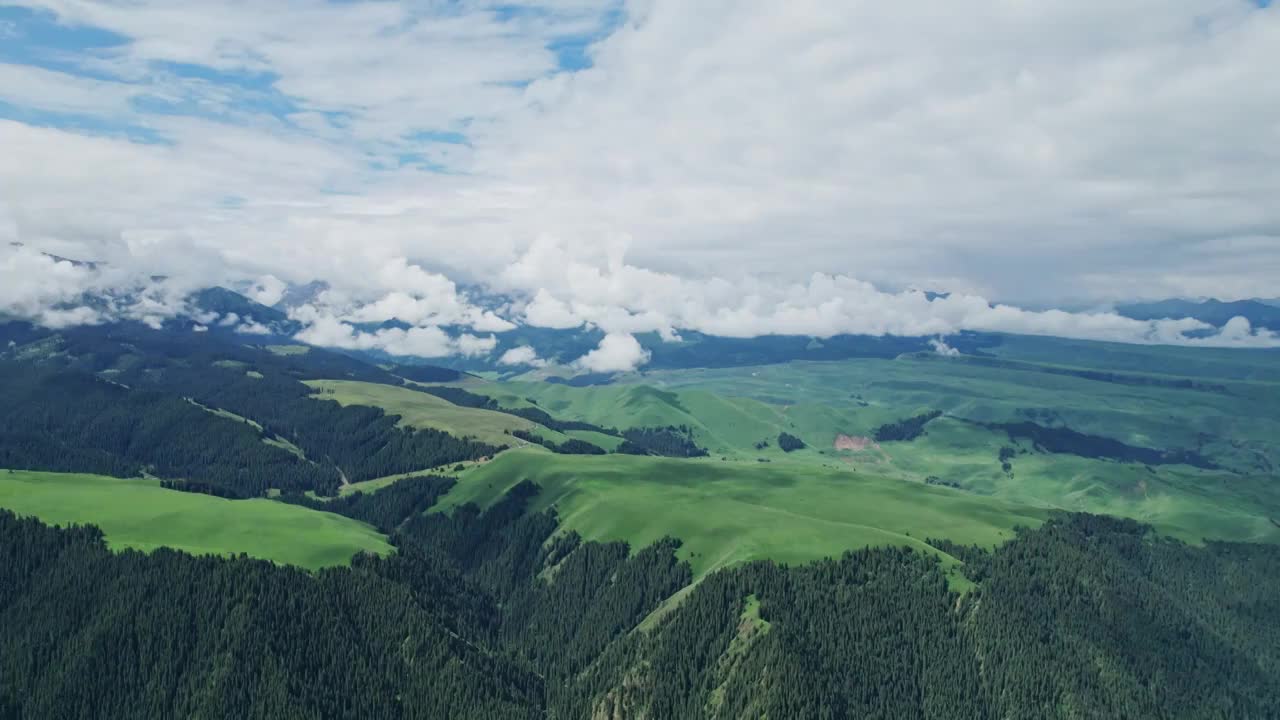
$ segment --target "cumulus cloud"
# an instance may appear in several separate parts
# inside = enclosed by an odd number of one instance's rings
[[[59,261],[24,247],[0,247],[0,311],[32,320],[51,327],[96,322],[99,318],[98,314],[87,307],[69,311],[58,307],[78,299],[90,282],[92,271],[67,261]]]
[[[355,324],[379,324],[393,321],[417,327],[450,326],[463,326],[479,332],[505,332],[515,328],[516,324],[500,316],[492,309],[478,305],[448,277],[442,273],[429,271],[401,256],[376,263],[372,269],[373,291],[357,282],[369,279],[363,275],[343,277],[318,294],[312,304],[317,312],[334,314],[345,322]]]
[[[524,313],[525,321],[532,326],[556,329],[567,329],[579,327],[583,324],[583,319],[577,316],[569,306],[558,299],[545,288],[538,288],[532,300],[526,307]]]
[[[530,324],[548,323],[562,314],[620,336],[655,331],[672,341],[676,327],[730,338],[788,334],[827,337],[839,334],[943,336],[966,330],[1066,337],[1121,342],[1259,347],[1280,344],[1280,336],[1265,330],[1239,326],[1203,337],[1212,327],[1193,319],[1139,321],[1108,312],[1029,311],[1009,304],[994,304],[979,295],[956,292],[933,296],[917,290],[889,292],[853,277],[815,273],[803,282],[786,283],[747,276],[731,280],[714,276],[691,279],[630,264],[622,247],[600,258],[576,257],[565,246],[545,237],[512,266],[520,269],[503,277],[514,287],[535,294],[530,307],[554,308],[556,312],[524,313]],[[553,296],[547,287],[562,288],[570,297],[564,301]]]
[[[623,333],[609,333],[601,340],[597,347],[575,361],[574,365],[589,372],[623,372],[633,370],[649,361],[651,354],[631,335]]]
[[[497,345],[497,338],[492,334],[487,337],[479,337],[469,334],[464,333],[455,340],[458,354],[468,357],[474,357],[487,355],[493,351]]]
[[[15,243],[0,246],[0,316],[9,316],[31,321],[50,328],[57,328],[116,320],[134,320],[157,328],[164,320],[186,311],[185,299],[190,289],[171,279],[140,276],[131,270],[61,259]]]
[[[0,311],[55,326],[124,317],[155,324],[181,310],[185,289],[226,282],[268,305],[283,298],[285,284],[325,281],[306,332],[336,345],[434,353],[481,352],[488,336],[524,323],[544,328],[596,327],[617,338],[652,331],[673,342],[681,328],[721,335],[881,333],[940,336],[969,329],[1139,342],[1262,346],[1278,344],[1275,334],[1234,323],[1220,330],[1183,320],[1137,322],[1109,313],[1031,312],[1018,305],[1179,295],[1280,296],[1280,141],[1273,117],[1280,104],[1280,9],[1249,2],[1046,0],[1032,7],[991,0],[964,5],[737,1],[534,2],[529,12],[498,12],[489,4],[290,2],[266,7],[222,0],[173,7],[161,0],[111,4],[20,0],[65,27],[100,27],[124,38],[109,54],[58,47],[58,67],[40,65],[49,52],[17,28],[8,42],[21,44],[0,70],[0,140]],[[587,67],[562,67],[551,47],[564,38],[590,39]],[[505,294],[512,305],[501,310],[464,291],[476,283]],[[99,269],[60,263],[40,253],[102,261]],[[933,301],[906,286],[953,291]],[[422,75],[423,56],[452,71]],[[108,298],[88,306],[84,292]]]
[[[535,367],[542,367],[546,365],[546,361],[538,357],[536,349],[528,345],[524,345],[509,349],[502,354],[498,359],[498,363],[502,365],[527,365]]]

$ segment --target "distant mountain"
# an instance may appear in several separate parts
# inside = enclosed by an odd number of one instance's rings
[[[206,314],[215,313],[220,317],[210,323],[210,327],[242,327],[246,325],[262,326],[275,335],[289,336],[298,332],[303,328],[300,324],[292,320],[281,310],[258,303],[238,293],[223,287],[213,287],[195,292],[188,300],[194,308]]]
[[[278,309],[286,310],[306,304],[314,302],[321,293],[329,289],[329,284],[323,281],[317,280],[301,285],[290,285],[285,291],[274,307]]]
[[[1276,300],[1266,301],[1255,299],[1225,302],[1214,299],[1199,301],[1180,299],[1170,299],[1159,301],[1118,305],[1115,310],[1121,315],[1139,320],[1149,320],[1191,317],[1219,328],[1233,318],[1239,316],[1245,317],[1253,327],[1259,327],[1280,331],[1280,306]]]

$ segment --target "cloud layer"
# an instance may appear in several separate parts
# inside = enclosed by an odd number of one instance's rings
[[[1108,313],[1031,312],[1016,307],[1168,296],[1280,297],[1280,91],[1280,10],[1244,0],[1098,0],[913,4],[671,0],[417,3],[300,0],[270,5],[217,0],[175,8],[172,3],[27,0],[0,9],[7,33],[0,60],[0,312],[62,326],[117,315],[155,321],[179,310],[186,289],[229,283],[270,305],[291,285],[323,280],[328,288],[296,311],[310,341],[423,356],[485,353],[518,322],[547,328],[598,327],[614,340],[580,361],[582,367],[641,359],[625,338],[651,329],[674,341],[682,328],[723,335],[881,333],[941,336],[968,328],[1135,342],[1268,346],[1277,338],[1236,324],[1212,332],[1192,321],[1140,323]],[[130,297],[125,304],[76,305],[83,292]],[[95,269],[58,262],[40,253],[99,262]],[[951,291],[934,301],[910,288]]]

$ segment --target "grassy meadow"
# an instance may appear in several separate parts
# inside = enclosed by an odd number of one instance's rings
[[[89,524],[101,527],[111,548],[149,551],[164,546],[196,554],[240,554],[311,569],[347,564],[358,551],[385,554],[392,550],[382,535],[367,525],[344,517],[265,499],[233,500],[160,488],[159,481],[148,479],[120,479],[92,475],[0,470],[0,506],[21,515],[31,515],[53,525]]]
[[[1280,389],[1268,367],[1280,354],[1082,343],[1035,338],[1014,338],[999,350],[1019,362],[1015,367],[992,366],[979,359],[915,356],[712,369],[662,370],[629,375],[622,384],[582,387],[540,382],[503,382],[469,387],[511,406],[533,403],[557,416],[617,427],[688,425],[697,441],[736,473],[748,475],[757,463],[794,478],[789,493],[825,498],[816,479],[851,472],[918,486],[926,481],[957,487],[976,499],[1002,499],[1021,506],[1115,514],[1142,520],[1169,534],[1194,542],[1209,539],[1280,542],[1280,442]],[[1148,448],[1197,451],[1221,466],[1216,470],[1177,465],[1154,466],[1044,451],[981,424],[1030,420]],[[836,450],[836,437],[868,438],[878,426],[933,409],[946,412],[913,441],[877,443],[859,452]],[[788,454],[775,447],[779,431],[799,436],[809,447]],[[597,503],[589,513],[627,511],[624,503]],[[1006,472],[999,457],[1002,447],[1017,452]],[[657,481],[641,473],[628,482],[644,487]],[[1104,373],[1082,377],[1078,368]],[[562,468],[576,460],[548,461]]]
[[[1015,527],[1038,525],[1055,509],[1133,517],[1182,540],[1280,541],[1280,353],[1110,344],[1011,336],[982,355],[951,357],[928,354],[724,368],[646,369],[620,376],[611,384],[581,387],[483,372],[450,384],[493,398],[506,408],[537,407],[560,420],[579,420],[612,429],[684,426],[710,457],[679,459],[611,454],[600,456],[559,455],[511,436],[522,430],[561,444],[574,437],[612,452],[622,439],[590,430],[557,431],[503,412],[464,407],[409,387],[342,380],[307,380],[315,399],[384,409],[407,427],[433,429],[510,448],[491,459],[420,470],[345,486],[340,493],[373,492],[410,475],[432,472],[460,477],[436,512],[473,502],[486,507],[523,479],[542,486],[533,509],[555,508],[564,527],[593,540],[624,540],[639,548],[666,536],[676,537],[699,577],[718,568],[763,557],[794,564],[874,545],[909,546],[958,562],[924,543],[928,537],[992,546],[1010,537]],[[366,525],[342,517],[263,499],[237,501],[162,489],[156,480],[0,470],[0,506],[51,522],[99,525],[114,548],[173,547],[195,553],[240,553],[310,568],[344,564],[356,551],[391,552],[385,538]],[[933,411],[942,413],[911,440],[875,442],[877,428]],[[1062,437],[1064,429],[1088,439],[1057,453],[1022,437]],[[1145,451],[1108,457],[1140,457],[1153,465],[1106,459],[1103,438]],[[781,432],[799,437],[807,447],[786,453],[777,444]],[[309,352],[303,345],[269,347],[278,356]],[[264,441],[304,457],[301,449],[276,436]],[[1018,422],[1057,432],[1018,435]],[[210,413],[262,427],[219,408],[204,407]],[[218,360],[230,368],[250,367],[241,361]]]
[[[362,405],[382,408],[389,414],[400,415],[402,425],[418,428],[436,429],[461,437],[470,437],[495,445],[511,445],[518,442],[506,433],[515,429],[533,432],[556,442],[563,442],[567,439],[564,435],[522,418],[489,410],[461,407],[433,395],[404,388],[364,382],[336,380],[318,380],[305,383],[316,390],[315,398],[336,401],[343,405]]]
[[[1009,538],[1015,525],[1036,526],[1046,517],[1043,509],[1011,503],[1003,500],[846,470],[752,462],[726,462],[713,459],[685,460],[630,456],[565,456],[514,449],[462,474],[458,485],[436,508],[442,512],[468,502],[487,507],[520,481],[527,479],[541,485],[533,510],[555,508],[564,526],[594,540],[624,540],[640,548],[668,535],[683,540],[681,555],[690,561],[698,575],[737,562],[766,558],[792,563],[839,555],[847,550],[876,545],[904,545],[936,553],[922,541],[931,536],[990,546]]]

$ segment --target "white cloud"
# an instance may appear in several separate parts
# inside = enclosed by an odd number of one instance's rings
[[[268,306],[273,306],[281,300],[288,287],[286,283],[273,275],[268,274],[261,277],[248,289],[247,296],[256,302]]]
[[[466,319],[463,323],[480,332],[504,332],[517,328],[516,324],[505,319],[490,310],[470,309]]]
[[[769,282],[748,276],[731,280],[715,277],[692,280],[631,265],[621,250],[593,261],[573,257],[565,248],[545,238],[514,264],[519,282],[535,285],[511,287],[535,295],[525,319],[535,325],[563,315],[617,334],[657,331],[669,338],[673,328],[695,330],[714,335],[736,337],[783,334],[825,337],[840,334],[943,336],[966,330],[1057,336],[1121,342],[1180,344],[1207,344],[1196,336],[1210,327],[1201,322],[1187,319],[1138,321],[1110,312],[1076,313],[1057,311],[1030,311],[1006,304],[992,304],[982,296],[960,293],[931,299],[921,291],[888,292],[855,278],[815,273],[802,283]],[[1214,337],[1213,344],[1248,346],[1280,344],[1280,337],[1264,330],[1240,329]],[[564,288],[577,294],[568,302],[554,298],[546,287]]]
[[[20,244],[0,244],[0,314],[26,319],[51,328],[98,323],[110,320],[136,320],[157,328],[165,319],[183,312],[189,288],[171,280],[140,277],[127,270],[108,266],[81,264],[55,258]]]
[[[546,365],[546,361],[538,357],[537,352],[533,347],[525,345],[509,349],[500,356],[498,363],[502,365],[528,365],[536,367],[542,367]]]
[[[19,65],[0,62],[0,100],[17,106],[52,112],[120,116],[130,111],[129,100],[144,93],[140,88],[123,83],[98,80],[26,65]]]
[[[623,372],[632,370],[648,362],[650,355],[631,334],[610,333],[600,340],[599,346],[574,362],[577,367],[592,372]]]
[[[362,331],[332,315],[320,313],[313,306],[294,313],[295,319],[304,319],[308,326],[294,337],[298,340],[313,345],[353,350],[380,350],[393,355],[429,358],[459,355],[474,357],[488,354],[497,346],[496,336],[480,337],[464,333],[454,338],[439,327],[384,328],[371,332]]]
[[[960,354],[959,350],[948,345],[943,338],[939,337],[929,341],[929,345],[933,348],[936,354],[946,357],[954,357]]]
[[[465,293],[460,292],[456,284],[443,274],[427,271],[401,257],[385,261],[376,269],[377,288],[398,288],[373,299],[361,286],[346,282],[321,294],[320,302],[323,306],[340,314],[343,320],[353,323],[380,323],[395,320],[415,326],[461,325],[483,332],[503,332],[516,328],[515,324],[499,316],[492,310],[475,305]]]
[[[1280,296],[1280,124],[1280,85],[1270,75],[1280,60],[1280,8],[1198,0],[1069,1],[887,4],[797,2],[637,0],[625,4],[626,22],[591,48],[594,68],[558,72],[548,40],[599,30],[609,3],[547,2],[535,13],[503,13],[490,4],[334,3],[305,0],[268,6],[213,0],[180,8],[158,0],[118,3],[28,0],[66,25],[103,27],[131,39],[111,52],[65,56],[59,70],[0,64],[0,99],[30,113],[91,115],[99,122],[0,122],[0,238],[67,257],[106,261],[106,271],[80,271],[0,252],[0,310],[51,323],[96,322],[99,312],[76,304],[80,291],[135,290],[152,273],[170,278],[142,307],[106,310],[154,322],[174,312],[184,287],[236,282],[260,302],[280,298],[281,284],[322,279],[332,288],[317,309],[331,324],[311,330],[347,343],[458,352],[462,342],[436,326],[457,326],[478,334],[510,331],[516,318],[543,328],[594,326],[618,335],[686,328],[733,336],[853,332],[943,335],[968,328],[1138,342],[1274,345],[1274,335],[1235,325],[1206,339],[1187,336],[1199,323],[1138,323],[1107,313],[1026,312],[1012,301],[1076,299],[1098,302],[1136,295]],[[512,293],[514,312],[479,306],[454,280]],[[167,63],[203,65],[238,81],[178,76]],[[358,332],[350,323],[392,320],[413,326],[399,334]],[[148,114],[140,97],[196,109]],[[952,290],[952,297],[932,303],[903,287]],[[465,142],[439,142],[452,131]]]
[[[51,327],[97,322],[100,318],[97,312],[85,307],[69,310],[58,307],[76,301],[91,281],[92,271],[65,261],[58,261],[27,248],[0,244],[0,312],[34,320]]]
[[[567,329],[579,327],[583,324],[583,320],[572,312],[569,306],[556,298],[545,288],[539,288],[531,301],[526,307],[524,313],[525,321],[531,326],[556,329]]]
[[[1280,344],[1280,333],[1260,328],[1252,328],[1248,318],[1237,316],[1230,320],[1216,332],[1204,337],[1193,338],[1185,340],[1185,344],[1212,347],[1253,347],[1257,348],[1274,347]]]
[[[271,329],[265,325],[250,319],[246,322],[242,323],[235,328],[235,332],[241,334],[268,335],[272,333]]]
[[[486,355],[492,352],[497,344],[497,338],[492,334],[487,337],[479,337],[469,334],[464,333],[456,339],[457,353],[467,357],[474,357]]]

